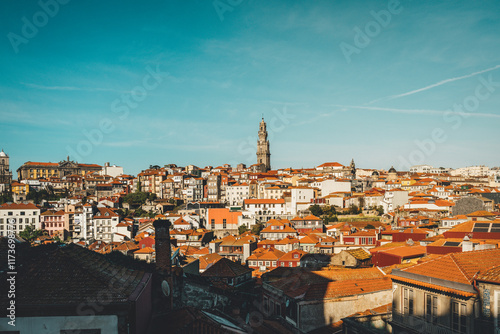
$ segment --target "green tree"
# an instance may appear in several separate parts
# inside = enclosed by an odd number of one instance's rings
[[[55,200],[59,200],[63,196],[55,194],[52,188],[48,187],[47,189],[35,190],[30,188],[30,190],[26,197],[27,200],[32,200],[37,204],[41,203],[42,200],[51,201]]]
[[[11,192],[5,192],[0,194],[0,205],[5,203],[12,202],[13,202],[13,197]]]
[[[324,224],[327,224],[331,222],[336,222],[338,221],[338,217],[335,215],[331,215],[333,216],[328,216],[324,218],[323,219]]]
[[[247,225],[242,225],[238,227],[238,232],[240,235],[250,230],[245,226]]]
[[[384,213],[384,210],[382,206],[381,205],[377,207],[376,208],[376,209],[378,212],[381,217]]]
[[[319,205],[315,204],[309,207],[309,212],[310,210],[311,214],[318,217],[322,215],[323,214],[323,210],[322,209]]]
[[[140,217],[149,216],[147,212],[141,208],[139,208],[135,210],[133,214],[134,217]]]
[[[145,192],[140,192],[140,191],[132,193],[131,193],[127,195],[122,200],[130,205],[135,205],[137,206],[145,204],[147,200],[156,196],[157,195]]]
[[[331,205],[327,205],[322,208],[323,214],[327,216],[332,216],[337,214],[335,207]]]
[[[24,230],[19,233],[19,236],[28,241],[29,243],[38,237],[43,235],[45,231],[41,230],[36,230],[33,226],[29,225],[24,229]]]
[[[256,223],[258,224],[253,225],[251,230],[253,234],[258,235],[260,235],[260,231],[264,228],[264,224],[260,223]]]
[[[348,209],[349,214],[356,214],[360,213],[360,211],[358,207],[359,206],[357,206],[353,204],[352,203],[349,207],[349,211]]]

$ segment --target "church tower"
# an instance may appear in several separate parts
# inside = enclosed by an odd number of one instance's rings
[[[270,156],[270,150],[269,141],[267,137],[268,135],[264,119],[263,117],[259,127],[257,146],[257,164],[263,164],[262,170],[266,172],[271,169]]]
[[[350,166],[350,173],[351,179],[355,179],[356,177],[356,169],[354,161],[354,159],[352,159]]]
[[[9,168],[10,166],[9,161],[9,157],[2,149],[0,153],[0,184],[10,184],[12,180],[12,173]],[[0,185],[0,192],[2,191]]]

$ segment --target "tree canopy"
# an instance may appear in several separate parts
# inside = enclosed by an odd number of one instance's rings
[[[0,194],[0,205],[9,202],[13,202],[13,200],[12,193],[8,192],[5,192]]]
[[[123,198],[123,201],[131,205],[141,205],[145,204],[147,200],[151,201],[155,200],[157,196],[153,193],[145,192],[138,191],[138,192],[131,193],[127,195]]]
[[[28,241],[29,243],[38,237],[43,235],[45,231],[41,230],[36,230],[33,226],[29,225],[24,229],[24,230],[19,233],[19,236]]]
[[[52,188],[44,189],[42,189],[38,191],[30,188],[30,190],[27,195],[26,198],[28,200],[33,200],[36,204],[40,204],[42,200],[51,201],[58,200],[63,197],[63,196],[55,194]],[[67,190],[66,192],[65,196],[66,194],[67,196]]]

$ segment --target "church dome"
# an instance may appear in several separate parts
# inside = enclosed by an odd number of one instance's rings
[[[389,169],[389,171],[387,172],[392,173],[397,173],[397,172],[393,166]]]
[[[0,153],[0,157],[8,157],[8,156],[3,150],[3,148]]]
[[[373,171],[372,176],[379,176],[379,172],[377,171]]]

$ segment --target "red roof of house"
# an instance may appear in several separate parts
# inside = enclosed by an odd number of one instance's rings
[[[39,208],[35,205],[31,203],[26,204],[20,203],[12,203],[10,204],[6,203],[2,205],[0,205],[0,210],[18,210],[29,209],[38,210]]]
[[[456,253],[451,253],[402,270],[403,271],[420,275],[437,278],[449,281],[467,284],[471,284],[476,274],[483,270],[500,265],[500,249],[490,249],[492,250],[475,251]]]

